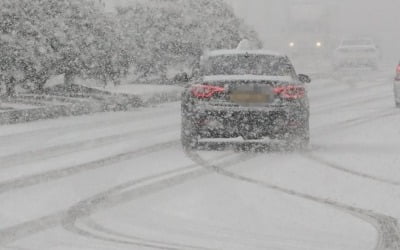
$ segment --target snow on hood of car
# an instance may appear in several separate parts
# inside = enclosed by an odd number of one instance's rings
[[[205,76],[204,75],[203,80],[207,82],[226,81],[274,81],[285,82],[289,82],[295,80],[290,76],[279,76],[259,75],[214,75],[212,76]]]

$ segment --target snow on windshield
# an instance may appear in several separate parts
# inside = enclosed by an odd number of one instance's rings
[[[257,55],[245,54],[243,55],[231,55],[213,56],[206,59],[203,63],[204,65],[202,70],[203,70],[204,75],[260,75],[283,76],[293,76],[293,69],[288,59],[281,57],[265,55]]]

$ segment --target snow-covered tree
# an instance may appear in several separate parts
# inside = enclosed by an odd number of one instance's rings
[[[55,74],[65,74],[65,83],[70,84],[75,76],[88,76],[106,81],[108,79],[115,81],[120,76],[121,72],[126,72],[126,63],[121,62],[123,51],[121,45],[121,38],[115,30],[115,17],[106,15],[96,0],[5,0],[0,2],[0,77],[7,85],[26,82],[31,82],[35,84],[37,90],[41,90],[48,79]],[[20,79],[15,79],[18,75]]]
[[[233,10],[222,0],[149,0],[145,2],[137,2],[129,7],[123,7],[117,8],[118,14],[127,40],[130,41],[128,48],[130,61],[137,70],[144,75],[151,74],[163,74],[168,67],[177,63],[185,63],[190,64],[196,62],[203,51],[207,49],[212,49],[235,48],[241,39],[246,38],[259,41],[257,37],[249,28],[245,27],[244,23],[234,15]]]

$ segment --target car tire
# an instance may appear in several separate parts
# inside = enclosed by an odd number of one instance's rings
[[[309,148],[310,142],[310,137],[296,137],[292,136],[285,140],[284,149],[288,151],[297,150],[306,150]]]
[[[286,148],[290,149],[305,150],[309,147],[310,143],[309,122],[308,120],[304,121],[304,122],[302,127],[300,127],[293,131],[290,131],[285,142],[285,144]]]
[[[308,135],[306,138],[302,138],[299,143],[297,148],[300,150],[305,150],[309,148],[310,144],[310,138]]]
[[[188,114],[183,111],[182,114],[181,135],[181,143],[184,150],[194,150],[198,148],[198,134],[197,129],[193,121],[189,116]]]

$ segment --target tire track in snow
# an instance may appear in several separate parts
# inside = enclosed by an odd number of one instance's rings
[[[378,112],[371,114],[364,115],[359,117],[328,125],[315,128],[315,130],[319,130],[317,135],[321,135],[323,131],[334,127],[336,131],[341,129],[345,129],[355,127],[361,125],[384,118],[389,117],[400,115],[400,113],[396,110],[385,112]],[[352,175],[382,183],[396,186],[400,186],[400,182],[392,180],[363,173],[359,171],[351,170],[347,168],[334,163],[328,161],[321,158],[309,151],[310,152],[302,152],[302,156],[312,161],[319,163],[324,166]]]
[[[117,232],[114,231],[104,227],[101,225],[93,221],[87,221],[84,223],[90,227],[90,228],[103,233],[107,235],[116,237],[121,238],[123,238],[131,240],[136,240],[154,243],[155,244],[164,244],[185,249],[196,250],[212,250],[212,248],[208,248],[198,247],[181,244],[175,244],[168,242],[151,240],[142,238],[135,236],[130,235]]]
[[[11,243],[44,231],[61,225],[69,231],[74,232],[76,227],[76,220],[84,218],[98,211],[135,200],[172,187],[183,184],[191,180],[210,174],[208,170],[202,168],[196,164],[191,165],[140,179],[131,181],[117,186],[82,201],[66,210],[54,213],[10,227],[6,228],[0,230],[0,246],[5,246]],[[232,159],[220,164],[226,166],[234,165],[244,160]],[[76,234],[82,230],[78,228]]]
[[[110,190],[104,193],[99,194],[72,207],[68,211],[68,216],[64,218],[63,226],[66,230],[79,235],[99,240],[108,241],[122,244],[137,245],[137,242],[122,240],[123,241],[117,240],[112,237],[104,237],[80,228],[77,224],[78,220],[83,219],[100,210],[103,210],[120,204],[127,203],[133,200],[183,184],[189,181],[213,173],[196,164],[192,164],[177,171],[177,174],[143,186],[135,187],[138,183],[134,181],[123,184],[123,185]],[[247,160],[242,157],[238,158],[235,157],[234,159],[225,161],[219,164],[228,167]],[[206,250],[209,248],[203,248],[191,246],[191,249],[202,249]],[[168,249],[166,248],[160,248],[157,246],[153,246],[153,248],[162,249]],[[182,245],[174,243],[173,246],[182,246]],[[232,154],[228,154],[224,157],[232,156]],[[123,191],[130,188],[134,189]],[[189,248],[180,248],[184,250]],[[220,155],[217,159],[221,159]],[[178,173],[181,171],[185,171],[182,173]],[[168,243],[169,246],[172,243]]]
[[[32,250],[30,249],[24,248],[12,246],[8,247],[5,247],[4,250],[6,249],[11,250]]]
[[[18,240],[49,229],[62,225],[67,222],[71,214],[69,210],[66,210],[58,212],[45,216],[41,217],[37,219],[28,221],[20,224],[0,230],[0,246],[8,244],[14,242]],[[107,197],[107,195],[110,195],[117,191],[122,190],[128,187],[140,184],[154,179],[163,177],[174,173],[173,171],[169,171],[160,174],[147,177],[127,183],[124,185],[120,185],[93,197],[92,198],[92,204],[98,203],[101,199],[101,197]],[[182,169],[177,169],[176,172],[182,171]]]
[[[368,96],[368,97],[359,98],[358,100],[353,100],[349,102],[340,101],[336,103],[330,103],[313,108],[313,113],[314,115],[323,114],[327,112],[338,111],[339,111],[344,108],[353,107],[356,105],[369,104],[374,102],[375,101],[379,101],[384,100],[390,98],[394,95],[385,95],[387,96],[383,96],[377,97],[376,96],[372,97]]]
[[[1,247],[16,241],[16,240],[31,236],[32,235],[49,229],[57,226],[61,224],[64,217],[67,216],[67,211],[63,211],[59,212],[53,213],[52,214],[41,217],[37,219],[28,221],[17,225],[0,230],[0,245]]]
[[[111,242],[119,244],[134,246],[138,246],[153,249],[178,250],[216,250],[214,249],[188,245],[184,244],[179,244],[170,242],[153,240],[143,238],[125,234],[115,232],[100,225],[92,221],[86,223],[91,229],[96,231],[96,233],[92,231],[82,229],[75,225],[73,228],[67,229],[73,232],[85,237],[103,241]]]
[[[0,183],[0,194],[7,192],[29,187],[40,184],[46,183],[75,175],[92,170],[103,168],[107,167],[113,164],[124,161],[131,160],[135,158],[167,149],[171,147],[175,147],[179,145],[179,141],[170,141],[168,142],[162,143],[143,148],[128,152],[123,153],[82,164],[56,170],[52,170],[40,173],[34,175],[26,176],[11,180]]]
[[[377,83],[379,84],[371,84],[364,86],[349,86],[348,84],[346,89],[342,89],[326,92],[324,90],[324,93],[320,93],[317,95],[316,96],[312,95],[312,99],[315,100],[319,100],[329,98],[333,96],[338,95],[348,94],[349,92],[360,91],[371,90],[377,88],[381,89],[381,88],[386,85],[382,83]],[[359,84],[364,81],[358,81],[355,83]],[[377,81],[381,80],[383,79],[380,79]],[[323,89],[326,90],[326,88]],[[316,91],[321,91],[319,90],[318,90]]]
[[[79,141],[71,143],[54,146],[49,147],[25,152],[21,152],[13,154],[0,157],[1,164],[0,169],[4,169],[20,165],[37,161],[45,160],[51,158],[90,149],[98,148],[104,146],[108,144],[121,142],[128,139],[132,139],[136,136],[145,134],[162,132],[167,131],[170,129],[176,128],[176,125],[167,126],[159,128],[145,129],[130,132],[121,134],[106,136],[98,138],[83,141]]]
[[[354,207],[335,201],[321,198],[294,190],[286,188],[263,181],[244,176],[227,170],[226,167],[211,164],[206,161],[197,153],[192,151],[193,152],[187,152],[188,156],[196,163],[202,166],[206,169],[214,172],[222,176],[239,181],[255,185],[280,192],[288,195],[293,196],[333,207],[333,208],[341,210],[361,219],[370,224],[377,230],[379,236],[377,244],[375,248],[377,250],[400,250],[400,230],[398,222],[395,218],[359,208]]]
[[[354,118],[332,123],[327,125],[319,126],[311,129],[313,130],[317,130],[317,135],[324,134],[328,129],[330,134],[339,132],[342,130],[340,129],[346,129],[354,127],[368,123],[372,121],[376,121],[376,120],[388,117],[392,117],[400,114],[397,110],[392,110],[383,112],[380,111],[371,113],[360,116]],[[336,130],[336,132],[331,130],[334,129]]]
[[[310,152],[300,154],[304,157],[314,162],[316,162],[326,167],[334,169],[341,172],[366,179],[367,179],[378,182],[395,186],[400,186],[400,182],[392,180],[385,178],[375,176],[364,173],[346,168],[337,164],[333,163],[321,158]]]

